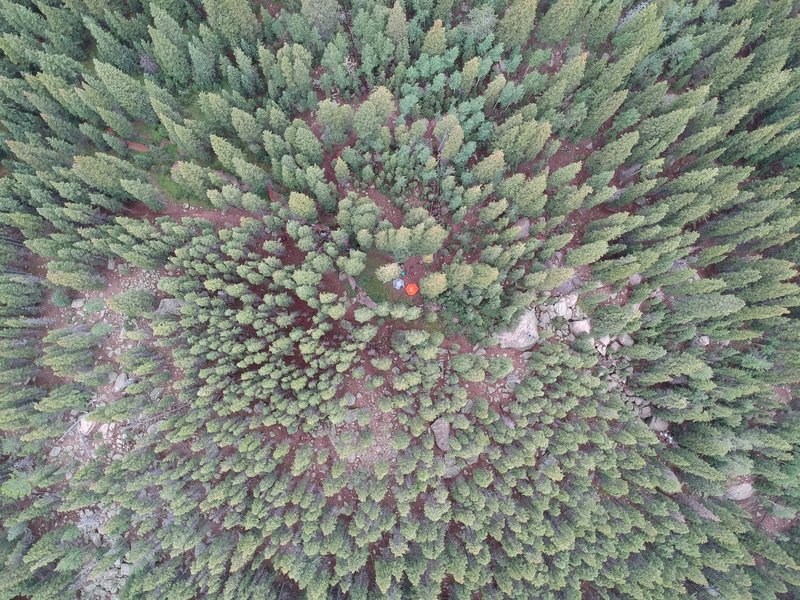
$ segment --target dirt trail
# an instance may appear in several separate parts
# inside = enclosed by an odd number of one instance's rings
[[[138,202],[124,215],[133,218],[143,218],[151,221],[159,217],[167,216],[177,220],[190,217],[203,219],[222,227],[238,226],[244,217],[258,219],[259,215],[246,210],[237,208],[217,209],[204,209],[193,207],[187,204],[183,204],[167,201],[163,210],[155,211]]]

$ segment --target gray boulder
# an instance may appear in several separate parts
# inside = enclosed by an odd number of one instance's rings
[[[750,498],[754,492],[752,484],[748,482],[743,482],[727,488],[726,497],[731,500],[740,501]]]
[[[182,300],[176,299],[162,299],[156,311],[157,314],[166,315],[164,314],[178,315],[180,314],[180,310],[184,303]]]
[[[450,450],[449,441],[450,423],[441,417],[433,422],[430,427],[431,430],[434,435],[436,446],[442,451],[447,452]]]

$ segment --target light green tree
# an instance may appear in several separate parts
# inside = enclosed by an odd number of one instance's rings
[[[310,221],[316,220],[317,216],[317,209],[316,204],[313,199],[306,195],[298,192],[292,192],[289,197],[288,204],[291,211],[300,218]]]

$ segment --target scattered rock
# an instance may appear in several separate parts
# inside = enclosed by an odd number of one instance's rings
[[[616,341],[615,341],[610,344],[609,349],[613,352],[618,352],[622,346]]]
[[[536,313],[534,309],[529,309],[522,317],[514,331],[501,333],[499,339],[501,348],[523,350],[530,348],[539,338]]]
[[[574,335],[587,334],[591,332],[591,324],[589,319],[581,319],[583,320],[574,321],[570,322],[569,326],[570,330]]]
[[[649,406],[642,406],[639,412],[639,416],[644,419],[649,417],[652,416],[652,408]]]
[[[669,428],[669,422],[666,421],[658,417],[653,417],[649,424],[649,428],[654,431],[661,432],[666,432]]]
[[[460,473],[460,468],[457,466],[455,458],[449,455],[446,455],[444,460],[445,464],[444,478],[450,478],[454,477]]]
[[[564,318],[568,318],[569,308],[566,298],[561,298],[553,307],[553,311],[556,316]]]
[[[113,388],[113,392],[121,392],[134,381],[128,378],[126,374],[123,372],[116,377]]]
[[[88,434],[93,428],[95,424],[84,417],[82,417],[79,422],[79,431],[83,434]]]
[[[449,441],[450,423],[441,417],[433,422],[430,427],[431,430],[434,435],[436,446],[442,451],[447,452],[450,450]]]
[[[530,221],[528,217],[523,217],[516,222],[515,226],[519,228],[519,231],[515,237],[515,239],[520,240],[528,238],[530,233]]]
[[[167,298],[161,300],[156,311],[157,314],[164,315],[164,314],[179,315],[181,307],[184,305],[184,301],[177,299],[165,299]]]
[[[71,306],[71,308],[75,309],[79,309],[83,307],[85,304],[85,299],[81,298],[72,301]]]
[[[623,334],[619,336],[618,337],[618,342],[623,346],[624,346],[628,347],[633,345],[634,341],[630,335],[626,333]]]
[[[751,483],[747,482],[744,482],[727,488],[726,497],[729,499],[737,501],[745,500],[751,497],[754,491]]]
[[[597,340],[598,344],[603,346],[607,346],[609,345],[611,341],[611,337],[609,335],[605,335],[603,336]]]

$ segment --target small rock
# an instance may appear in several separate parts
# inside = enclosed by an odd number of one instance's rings
[[[129,380],[126,374],[123,372],[116,377],[113,388],[113,392],[120,392],[123,390],[133,382],[133,379]]]
[[[641,406],[640,410],[639,411],[639,416],[642,418],[647,418],[651,416],[652,416],[652,408],[649,406]]]
[[[598,344],[603,346],[607,346],[609,345],[611,341],[611,337],[608,335],[604,335],[606,336],[603,336],[597,340]]]
[[[643,278],[641,274],[637,273],[632,275],[628,278],[628,280],[630,285],[636,285],[640,284],[643,280]]]
[[[563,317],[561,318],[566,318],[568,313],[569,307],[567,306],[566,299],[561,298],[553,307],[553,310],[556,316]]]
[[[587,334],[591,332],[591,325],[589,319],[582,319],[582,320],[570,322],[569,326],[571,331],[574,335]]]
[[[81,298],[78,299],[74,300],[73,300],[71,304],[71,308],[76,309],[82,308],[85,304],[85,299]]]
[[[536,311],[532,309],[526,312],[521,319],[515,330],[502,333],[499,335],[500,347],[505,349],[510,348],[520,350],[525,350],[529,348],[537,342],[539,338]]]
[[[149,394],[149,398],[154,401],[159,399],[164,389],[163,387],[156,387],[151,390]]]
[[[613,352],[618,352],[622,346],[619,343],[615,341],[610,344],[609,349]]]
[[[184,301],[177,299],[168,299],[166,298],[161,300],[156,311],[157,314],[164,315],[164,314],[179,315],[181,307],[184,305]]]
[[[188,210],[190,207],[191,206],[187,203],[184,203],[182,206],[184,210]]]
[[[727,489],[726,496],[729,499],[737,501],[746,500],[752,496],[754,491],[751,483],[747,482],[744,482],[739,484],[732,486]]]
[[[710,340],[709,336],[705,335],[704,335],[697,337],[697,345],[702,347],[706,347],[710,344]]]
[[[356,401],[356,396],[349,392],[344,395],[344,398],[346,406],[350,407],[354,405]]]
[[[460,473],[460,468],[457,466],[456,461],[452,456],[446,455],[444,460],[445,464],[444,478],[450,478],[454,477]]]
[[[519,228],[519,231],[515,237],[516,240],[520,240],[525,239],[530,236],[530,221],[528,217],[523,217],[516,222],[514,226]]]
[[[79,427],[79,431],[83,434],[87,434],[91,431],[95,424],[83,417],[80,420],[78,427]]]
[[[649,424],[649,428],[654,431],[661,432],[666,432],[669,428],[669,422],[666,421],[657,417],[653,417]]]
[[[61,452],[61,447],[56,446],[51,449],[49,455],[52,459],[53,458],[57,457]]]
[[[441,450],[445,452],[450,451],[449,442],[450,423],[441,417],[433,422],[430,427],[431,430],[434,435],[436,446]]]
[[[89,533],[89,538],[93,545],[97,547],[101,547],[102,540],[100,535],[98,531],[93,531]]]
[[[619,336],[618,337],[618,342],[623,346],[624,346],[628,347],[633,345],[634,341],[630,335],[626,333],[623,334]]]

